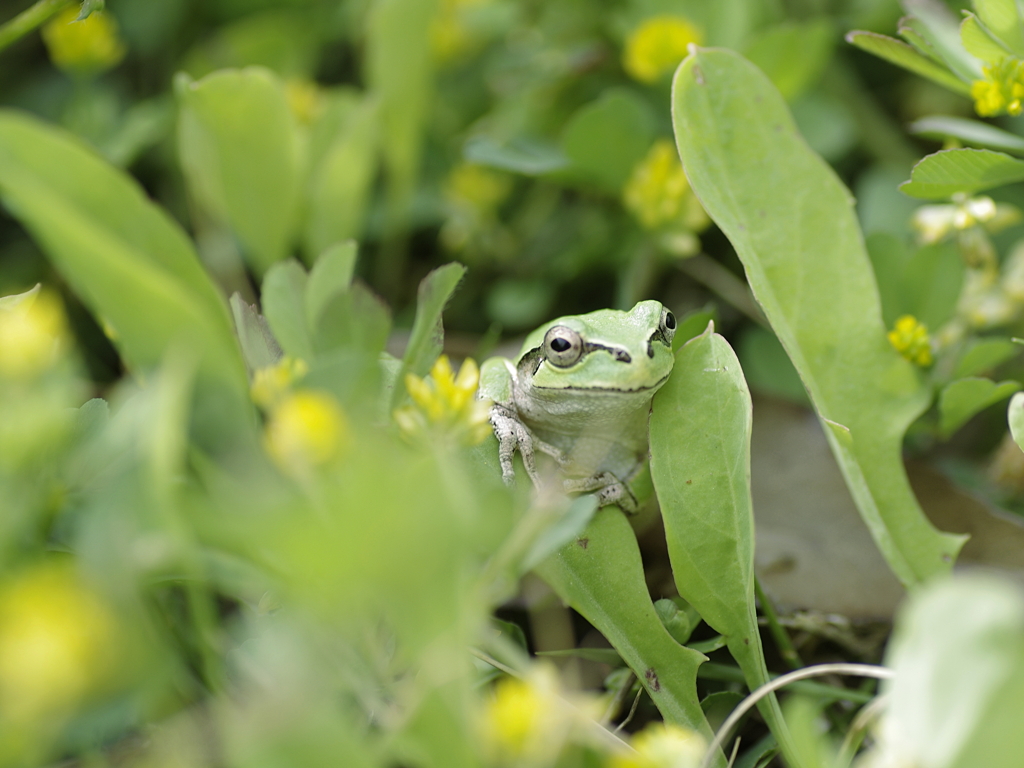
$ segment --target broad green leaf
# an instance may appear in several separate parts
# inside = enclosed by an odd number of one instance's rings
[[[667,722],[689,728],[710,737],[710,732],[700,707],[696,690],[696,669],[706,659],[703,655],[678,644],[663,626],[653,606],[644,578],[643,566],[635,536],[623,513],[616,507],[601,508],[581,535],[539,566],[537,571],[555,590],[562,599],[580,613],[603,634],[634,672]]]
[[[1008,422],[1011,434],[1014,440],[1023,451],[1024,449],[1024,393],[1016,393],[1011,399],[1008,408]]]
[[[923,199],[945,199],[957,193],[970,194],[1024,180],[1024,162],[1003,153],[982,149],[948,149],[926,156],[914,166],[910,180],[900,186],[901,191],[910,196]]]
[[[391,327],[391,315],[388,306],[361,282],[355,282],[348,291],[335,294],[318,316],[316,325],[310,326],[315,352],[320,353],[335,349],[349,349],[368,354],[374,361],[383,350]]]
[[[897,32],[903,39],[921,53],[938,64],[944,69],[949,69],[938,52],[928,41],[928,34],[922,23],[917,19],[911,16],[905,16],[899,19]]]
[[[846,40],[853,45],[919,75],[927,78],[951,90],[965,95],[969,93],[969,85],[932,60],[920,53],[912,47],[894,38],[872,32],[858,30],[846,34]]]
[[[255,308],[244,301],[239,294],[235,292],[230,299],[230,304],[236,329],[242,349],[243,355],[250,373],[274,364],[282,357],[282,351],[271,331],[266,319],[257,312]]]
[[[348,291],[351,284],[356,262],[358,245],[351,240],[332,245],[320,254],[313,266],[306,283],[304,301],[306,312],[306,320],[308,328],[316,328],[321,314],[334,296]]]
[[[673,577],[679,594],[698,611],[706,623],[725,637],[730,652],[739,664],[751,690],[769,682],[757,622],[754,591],[754,525],[750,486],[750,441],[753,408],[739,362],[729,344],[709,327],[705,334],[691,340],[678,351],[672,377],[655,396],[650,421],[651,471],[661,508]],[[775,697],[762,700],[761,710],[776,737],[786,746],[786,729]]]
[[[560,170],[568,166],[569,160],[557,146],[536,140],[522,139],[501,143],[488,136],[479,135],[468,138],[463,148],[463,156],[466,161],[498,169],[505,170],[529,176],[541,175]]]
[[[939,397],[940,429],[944,436],[950,436],[973,416],[982,410],[1006,398],[1021,389],[1020,383],[1010,380],[997,383],[985,378],[971,377],[951,382],[943,389]]]
[[[953,373],[953,378],[961,378],[975,376],[986,373],[1016,355],[1019,350],[1018,346],[1007,338],[987,338],[974,341],[961,356],[957,363]]]
[[[1024,29],[1022,29],[1020,14],[1016,0],[973,0],[973,5],[978,16],[991,33],[1018,56],[1024,56]]]
[[[960,28],[961,39],[965,49],[972,55],[979,59],[988,63],[996,63],[1010,55],[1009,51],[1002,43],[991,36],[975,15],[968,13]]]
[[[592,518],[598,507],[597,497],[592,494],[587,494],[575,498],[563,515],[536,539],[522,561],[522,568],[524,573],[531,570],[568,543],[575,540]]]
[[[175,82],[179,105],[178,148],[181,165],[193,197],[213,217],[229,225],[241,240],[246,258],[259,274],[288,255],[298,221],[302,161],[298,130],[286,96],[283,82],[268,70],[254,67],[241,70],[221,70],[193,83],[184,74]]]
[[[820,77],[832,54],[835,32],[832,24],[826,18],[803,22],[788,21],[768,28],[756,36],[745,49],[745,56],[765,73],[788,101],[792,101],[799,96]]]
[[[853,211],[850,195],[831,169],[809,150],[797,132],[780,95],[754,66],[728,50],[697,50],[678,69],[673,86],[673,116],[677,142],[690,182],[705,208],[731,241],[744,265],[751,288],[795,366],[823,423],[837,425],[825,432],[863,518],[893,572],[908,586],[949,569],[963,539],[937,532],[925,518],[908,483],[901,457],[903,435],[908,426],[929,404],[929,391],[917,370],[894,351],[886,338],[878,293]]]
[[[969,54],[963,47],[959,33],[959,20],[941,0],[902,0],[902,5],[913,17],[919,23],[915,28],[959,78],[969,82],[982,77],[981,62]]]
[[[936,582],[916,594],[900,612],[886,656],[886,665],[894,670],[894,677],[882,685],[889,698],[888,710],[879,723],[879,745],[899,745],[899,759],[908,764],[946,768],[978,766],[1009,768],[1019,765],[1024,733],[1010,722],[1018,723],[1024,701],[1024,602],[1015,585],[990,574],[967,574]],[[1002,733],[989,727],[994,716]]]
[[[642,159],[650,147],[654,132],[654,121],[649,108],[637,95],[624,88],[613,88],[604,93],[599,99],[580,108],[569,120],[562,137],[561,147],[571,164],[564,173],[571,179],[594,185],[608,194],[618,194],[628,179],[636,163]]]
[[[307,287],[308,275],[294,258],[270,267],[262,283],[261,296],[263,313],[276,339],[286,354],[310,362],[313,358],[313,346],[306,318],[305,296]]]
[[[433,97],[433,73],[430,36],[438,0],[372,0],[367,15],[364,73],[372,95],[379,101],[381,120],[380,145],[388,175],[388,194],[393,216],[402,216],[411,196],[419,170],[423,129]]]
[[[309,261],[332,245],[360,234],[369,197],[377,168],[377,135],[380,129],[376,104],[367,99],[353,111],[322,157],[312,169],[309,184],[307,221],[305,227],[305,253]]]
[[[0,111],[0,193],[9,209],[33,236],[86,305],[116,332],[115,343],[128,366],[137,371],[158,365],[166,349],[182,338],[198,352],[200,381],[216,381],[229,395],[240,417],[248,407],[248,378],[225,301],[204,271],[184,232],[161,210],[152,204],[140,186],[124,173],[110,166],[72,137],[21,114]]]
[[[913,134],[937,139],[954,138],[969,144],[1020,154],[1024,152],[1024,138],[1010,132],[980,121],[950,116],[928,116],[909,124],[908,129]]]
[[[442,313],[444,308],[466,271],[465,267],[453,261],[433,271],[424,278],[419,285],[415,318],[409,341],[402,360],[398,381],[403,381],[406,372],[422,376],[426,374],[441,352],[443,340]],[[397,387],[392,398],[395,404],[404,390]]]

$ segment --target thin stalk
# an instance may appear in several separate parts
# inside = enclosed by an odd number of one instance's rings
[[[4,49],[42,25],[65,8],[73,4],[75,0],[39,0],[35,4],[4,24],[0,28],[0,52]]]
[[[857,704],[866,704],[875,697],[864,690],[844,688],[832,685],[810,681],[794,682],[791,686],[791,690],[813,697],[833,701],[847,701]],[[699,666],[697,674],[698,678],[727,682],[746,683],[742,670],[732,666],[708,662]],[[774,681],[778,676],[773,676]]]
[[[780,623],[773,604],[763,590],[759,581],[755,577],[755,594],[759,603],[779,652],[784,661],[793,669],[799,669],[805,667],[786,630]]]

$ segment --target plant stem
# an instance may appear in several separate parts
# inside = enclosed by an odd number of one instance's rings
[[[799,669],[805,666],[794,646],[786,630],[780,623],[773,604],[763,590],[759,581],[755,577],[755,594],[759,603],[779,652],[784,661],[793,669]]]
[[[22,37],[36,29],[65,8],[73,4],[74,0],[39,0],[35,4],[4,24],[0,28],[0,52]]]

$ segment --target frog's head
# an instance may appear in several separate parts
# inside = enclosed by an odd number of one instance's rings
[[[675,317],[659,301],[649,300],[638,303],[631,311],[601,310],[583,315],[562,317],[539,328],[527,337],[519,359],[519,370],[531,376],[533,387],[556,389],[580,389],[618,391],[638,391],[657,388],[665,381],[671,371],[674,361],[671,346],[676,327]]]

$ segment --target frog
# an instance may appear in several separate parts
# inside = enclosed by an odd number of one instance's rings
[[[479,397],[491,400],[490,422],[497,440],[502,478],[507,485],[515,485],[514,454],[519,452],[527,475],[536,487],[542,486],[537,464],[537,452],[550,456],[557,466],[567,493],[595,493],[599,506],[617,505],[630,514],[640,507],[630,483],[649,465],[648,424],[654,394],[668,381],[674,362],[672,344],[677,324],[674,315],[659,301],[646,299],[629,310],[602,309],[586,314],[560,317],[541,326],[527,336],[516,360],[494,356],[481,365]]]

